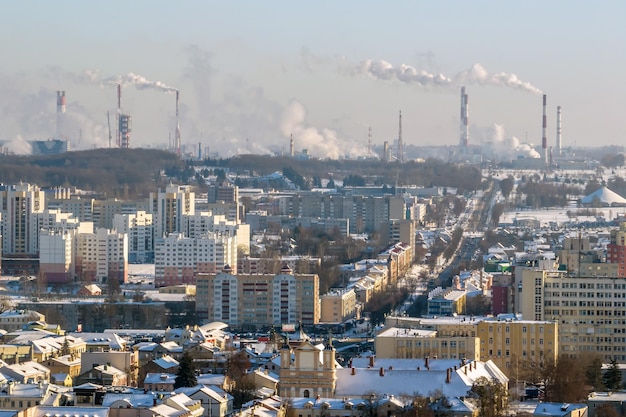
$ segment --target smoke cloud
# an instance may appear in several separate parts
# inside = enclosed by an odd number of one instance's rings
[[[177,91],[177,89],[173,87],[169,86],[164,83],[160,81],[151,81],[143,76],[131,72],[124,75],[120,75],[106,79],[104,83],[111,84],[121,84],[122,86],[126,86],[131,85],[135,87],[140,90],[148,89],[152,89],[163,92],[168,93]]]
[[[312,156],[323,158],[338,159],[348,156],[353,157],[365,156],[368,152],[363,146],[355,143],[347,143],[347,141],[341,139],[336,131],[326,128],[320,129],[306,125],[306,110],[303,104],[296,100],[292,100],[284,111],[281,126],[281,132],[287,139],[293,133],[296,149],[300,150],[307,149]]]
[[[493,124],[492,126],[480,128],[474,128],[472,135],[481,141],[481,154],[486,158],[496,161],[509,161],[520,158],[539,158],[540,154],[536,151],[532,145],[527,143],[521,143],[517,137],[513,136],[507,136],[504,126],[499,124]]]
[[[516,74],[502,72],[490,74],[481,64],[477,63],[468,69],[459,73],[452,77],[449,77],[443,74],[436,74],[430,73],[424,70],[419,70],[409,65],[403,64],[395,66],[388,62],[383,60],[372,60],[370,59],[362,62],[353,69],[352,73],[358,75],[366,75],[377,80],[397,80],[406,83],[426,87],[457,87],[467,84],[487,85],[494,86],[506,87],[528,92],[535,94],[542,94],[541,90],[530,83],[520,80]]]

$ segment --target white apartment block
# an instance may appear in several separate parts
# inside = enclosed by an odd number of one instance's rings
[[[128,246],[127,242],[128,238],[126,234],[103,228],[99,228],[93,233],[78,233],[76,240],[76,272],[78,279],[84,282],[108,282],[116,278],[120,283],[127,282],[128,274]]]
[[[25,184],[21,184],[8,186],[0,191],[0,211],[2,214],[2,254],[35,255],[38,251],[38,226],[33,215],[44,212],[45,200],[45,194],[36,185]]]
[[[154,232],[153,215],[144,211],[138,211],[134,214],[115,214],[113,221],[113,228],[120,233],[124,233],[128,235],[128,255],[130,263],[150,263],[154,261]]]
[[[55,229],[45,229],[40,231],[40,272],[48,284],[56,284],[67,283],[72,280],[74,273],[73,241],[75,233],[71,230],[65,229],[53,230]]]
[[[195,284],[195,275],[199,273],[214,274],[221,270],[227,265],[233,269],[237,268],[237,238],[227,233],[209,232],[203,235],[195,238],[186,237],[181,233],[173,233],[164,238],[156,239],[155,244],[155,287],[185,284]]]
[[[170,184],[164,190],[160,190],[156,193],[150,193],[149,202],[149,211],[153,216],[153,223],[155,226],[155,238],[160,238],[165,237],[171,233],[178,232],[184,233],[184,215],[190,215],[195,213],[195,195],[190,186],[183,186]]]
[[[241,249],[245,253],[249,253],[250,247],[250,225],[243,223],[239,223],[233,220],[229,220],[226,216],[221,214],[217,215],[209,211],[197,212],[190,215],[184,215],[183,219],[185,226],[182,232],[187,237],[193,238],[198,237],[215,232],[235,236],[237,241],[237,247]]]

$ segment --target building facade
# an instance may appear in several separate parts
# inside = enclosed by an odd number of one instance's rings
[[[198,274],[196,278],[196,310],[200,318],[209,322],[220,321],[234,327],[245,327],[280,326],[284,324],[295,324],[300,322],[306,325],[312,325],[319,322],[319,278],[317,274],[293,274],[289,268],[284,268],[280,274],[272,275],[234,275],[229,268],[218,274]]]
[[[196,238],[184,237],[182,233],[172,233],[168,237],[157,239],[155,243],[155,287],[185,284],[196,284],[196,274],[214,274],[226,266],[236,269],[237,261],[237,239],[231,235],[214,232],[209,232]]]

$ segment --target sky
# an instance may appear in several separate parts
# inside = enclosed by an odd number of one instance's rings
[[[373,147],[398,139],[398,115],[401,110],[403,143],[418,146],[458,145],[460,134],[460,87],[466,86],[471,144],[539,145],[542,137],[542,93],[547,95],[548,144],[555,146],[556,106],[562,106],[563,146],[623,145],[626,138],[626,7],[625,1],[539,0],[486,1],[379,1],[357,0],[304,2],[284,1],[179,1],[149,0],[92,2],[60,0],[4,3],[0,19],[0,140],[14,153],[28,153],[28,141],[54,138],[57,133],[56,90],[64,90],[68,101],[61,134],[69,140],[72,150],[109,146],[107,116],[109,111],[115,146],[116,82],[122,82],[122,112],[132,115],[131,147],[165,148],[173,144],[176,126],[174,89],[180,90],[179,121],[183,151],[197,154],[199,142],[203,153],[225,157],[247,153],[289,152],[289,135],[293,136],[297,152],[306,149],[314,156],[336,158],[366,156],[370,128]]]

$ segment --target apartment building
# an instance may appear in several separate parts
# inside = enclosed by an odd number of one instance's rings
[[[622,277],[626,277],[626,223],[621,222],[618,229],[611,231],[611,240],[607,247],[607,260],[609,263],[617,265],[617,276]]]
[[[5,186],[0,189],[0,209],[2,225],[2,255],[36,255],[38,251],[38,225],[35,219],[36,213],[43,213],[45,208],[45,195],[43,191],[35,185],[21,183],[16,185]]]
[[[79,233],[76,237],[76,274],[78,279],[84,282],[109,282],[115,279],[122,283],[128,282],[128,235],[116,231],[103,228],[99,228],[93,233]]]
[[[128,235],[128,257],[130,263],[150,263],[154,261],[154,234],[153,215],[141,210],[131,214],[115,214],[113,220],[113,228],[119,232]]]
[[[255,275],[235,275],[230,268],[225,268],[222,273],[214,274],[201,273],[196,276],[196,310],[200,318],[208,322],[220,321],[234,327],[245,327],[280,326],[284,324],[295,324],[299,322],[306,325],[312,325],[319,322],[319,278],[317,274],[294,274],[286,265],[279,274]]]
[[[356,316],[357,312],[357,298],[354,289],[334,289],[321,296],[320,322],[331,323],[340,323],[348,319]]]
[[[626,361],[626,278],[603,276],[568,276],[564,271],[540,269],[526,269],[521,271],[521,284],[518,288],[520,295],[522,316],[524,320],[549,321],[559,321],[559,352],[573,357],[586,353],[596,353],[602,355],[603,360],[608,361],[614,358],[620,362]]]
[[[226,266],[237,268],[237,238],[227,233],[208,232],[196,238],[185,237],[182,233],[173,233],[166,237],[157,239],[155,243],[155,287],[185,284],[196,284],[196,274],[214,274]]]
[[[148,212],[153,215],[153,223],[155,226],[155,237],[160,238],[165,237],[174,232],[183,232],[184,228],[184,220],[183,215],[189,215],[195,213],[195,194],[189,186],[174,185],[170,184],[163,190],[159,189],[157,193],[150,193],[148,202],[149,206]]]

